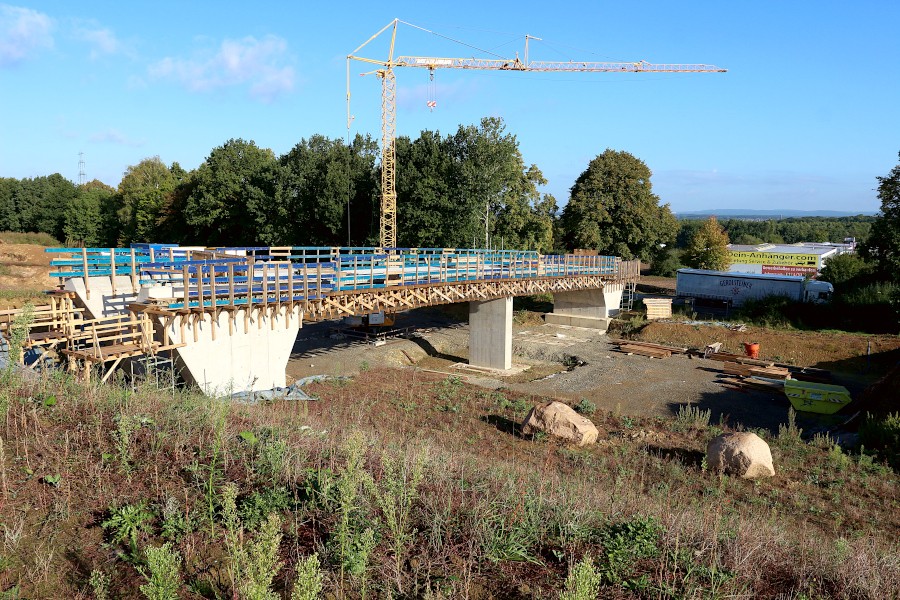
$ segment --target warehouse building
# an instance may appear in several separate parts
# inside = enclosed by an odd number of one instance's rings
[[[821,270],[828,259],[834,256],[853,251],[853,244],[803,242],[795,244],[766,244],[748,245],[728,244],[730,263],[729,271],[734,272],[779,275],[815,277]]]

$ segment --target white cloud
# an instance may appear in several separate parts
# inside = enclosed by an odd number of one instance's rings
[[[120,131],[114,128],[110,128],[103,131],[94,133],[89,136],[89,141],[100,143],[108,143],[133,147],[143,146],[144,142],[130,139]]]
[[[52,32],[54,24],[52,19],[47,15],[31,9],[3,4],[0,4],[0,67],[13,66],[26,60],[42,49],[53,47],[53,39]]]
[[[215,52],[206,51],[192,58],[167,57],[150,66],[148,72],[151,78],[175,81],[196,92],[209,92],[228,87],[247,85],[251,96],[263,102],[271,102],[278,96],[293,89],[295,81],[295,72],[292,66],[286,65],[287,43],[284,39],[270,34],[261,39],[250,36],[239,40],[224,40]]]
[[[100,26],[96,23],[91,21],[77,21],[74,25],[72,34],[75,39],[85,42],[91,47],[90,56],[91,59],[96,59],[104,55],[112,55],[126,52],[125,47],[112,30]]]

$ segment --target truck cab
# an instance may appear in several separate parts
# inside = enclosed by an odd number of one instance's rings
[[[804,290],[804,301],[820,304],[829,302],[832,297],[834,289],[832,284],[828,282],[814,280],[810,280],[806,282]]]

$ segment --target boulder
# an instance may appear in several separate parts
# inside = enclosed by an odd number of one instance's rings
[[[707,465],[711,470],[750,479],[769,477],[775,474],[771,452],[767,443],[755,433],[749,432],[735,432],[720,435],[711,440],[707,447]]]
[[[529,412],[522,425],[522,435],[531,435],[541,432],[573,442],[580,446],[596,443],[599,432],[595,425],[587,418],[579,414],[567,405],[556,401],[551,402],[537,405]]]

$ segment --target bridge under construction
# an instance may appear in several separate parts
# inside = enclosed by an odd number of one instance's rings
[[[623,291],[632,290],[639,276],[639,263],[615,257],[583,254],[543,255],[528,251],[426,248],[393,249],[389,252],[367,247],[259,247],[201,248],[156,244],[136,244],[130,248],[49,248],[51,275],[59,280],[58,288],[46,293],[47,303],[24,309],[0,311],[0,336],[17,340],[18,356],[10,357],[33,368],[51,358],[87,379],[96,370],[105,382],[123,364],[169,356],[186,382],[213,396],[285,386],[286,363],[303,322],[392,313],[426,306],[469,302],[471,365],[503,371],[512,367],[512,297],[552,292],[555,310],[546,316],[548,322],[606,330],[609,318],[618,311]]]

